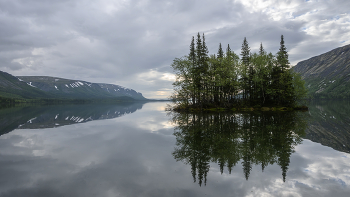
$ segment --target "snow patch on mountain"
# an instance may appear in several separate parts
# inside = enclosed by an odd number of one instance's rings
[[[29,123],[33,123],[31,122],[37,118],[38,117],[35,117],[27,121]]]
[[[33,87],[37,87],[33,85],[32,86],[32,82],[31,82],[27,83],[27,84]]]

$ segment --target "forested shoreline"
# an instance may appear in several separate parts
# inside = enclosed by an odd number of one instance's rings
[[[171,65],[176,75],[176,80],[173,84],[174,88],[174,93],[171,98],[175,104],[174,110],[200,109],[223,108],[227,109],[252,107],[256,108],[269,107],[277,107],[298,108],[298,101],[308,94],[300,75],[291,70],[283,35],[281,36],[280,47],[276,55],[266,52],[261,42],[260,48],[258,53],[251,53],[248,41],[244,38],[240,54],[241,58],[231,50],[230,45],[227,45],[225,52],[220,42],[217,54],[210,54],[207,47],[204,34],[201,36],[198,32],[196,40],[192,37],[189,54],[183,57],[174,59]]]

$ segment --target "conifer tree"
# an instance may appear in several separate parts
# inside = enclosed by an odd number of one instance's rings
[[[229,43],[226,50],[226,59],[227,63],[226,68],[227,66],[228,81],[229,81],[228,85],[230,86],[228,94],[230,95],[230,102],[235,102],[236,100],[236,93],[237,93],[239,88],[239,84],[238,79],[240,75],[238,68],[239,62],[239,57],[231,49]]]
[[[284,105],[289,106],[294,104],[290,102],[292,101],[294,96],[293,79],[291,72],[289,69],[289,65],[288,54],[286,48],[284,44],[284,39],[283,35],[281,35],[280,48],[277,54],[276,60],[276,64],[274,72],[275,84],[275,88],[277,88],[276,94],[277,92],[276,98],[277,104],[282,105]]]
[[[267,87],[270,80],[268,77],[268,75],[270,72],[268,65],[268,57],[266,54],[266,52],[263,47],[262,42],[260,45],[258,57],[257,56],[258,59],[256,63],[256,68],[257,72],[255,77],[255,81],[257,82],[256,92],[256,96],[259,100],[260,101],[259,103],[260,105],[264,105],[265,103],[267,94],[266,93]]]
[[[249,66],[250,49],[250,48],[246,39],[246,37],[245,37],[242,44],[241,54],[242,58],[240,59],[242,59],[242,63],[247,66]]]
[[[192,98],[192,102],[195,103],[196,98],[195,96],[196,88],[194,83],[194,79],[196,78],[195,74],[196,70],[196,52],[195,47],[194,36],[192,36],[192,38],[190,46],[190,52],[188,58],[191,64],[190,69],[191,76],[190,77],[192,81],[192,83],[189,87],[192,89],[192,93],[191,98]]]
[[[209,51],[206,44],[205,40],[205,36],[203,32],[202,39],[202,49],[204,58],[206,58],[206,60],[207,60],[209,52]]]
[[[259,50],[259,55],[261,56],[265,55],[266,52],[265,51],[261,42]]]
[[[201,104],[201,100],[202,86],[202,76],[204,64],[205,58],[204,60],[203,53],[203,44],[200,35],[198,31],[196,42],[196,68],[194,73],[195,75],[194,81],[196,90],[196,102],[197,104]]]
[[[282,34],[281,37],[279,52],[277,54],[277,61],[282,72],[286,71],[285,70],[289,69],[289,65],[288,54],[286,48],[284,44],[284,38]]]
[[[201,70],[203,77],[202,75],[203,85],[203,99],[206,100],[202,102],[207,102],[209,99],[209,87],[208,81],[210,77],[208,72],[209,67],[208,63],[209,57],[209,51],[205,41],[205,36],[203,32],[202,37],[202,61],[203,63],[202,68],[202,72]]]
[[[224,55],[221,43],[220,42],[218,50],[217,57],[220,61],[220,59],[223,60],[221,59],[225,56]]]
[[[190,61],[192,62],[193,66],[195,66],[196,56],[195,45],[194,41],[194,37],[192,35],[192,40],[190,46],[190,51],[189,56],[188,56]]]
[[[241,79],[243,91],[243,99],[247,99],[251,89],[251,80],[249,80],[249,76],[250,58],[250,48],[246,39],[246,37],[245,37],[242,44],[241,54],[242,58],[241,57],[242,65],[242,75]]]
[[[223,72],[223,62],[224,54],[221,43],[220,42],[216,58],[215,59],[213,71],[214,77],[213,75],[214,89],[214,101],[215,103],[219,103],[221,98],[221,96],[220,92],[222,91],[222,87],[223,83],[222,84]]]
[[[232,53],[229,43],[226,49],[226,56],[230,56]]]
[[[196,42],[196,52],[198,65],[199,67],[202,62],[203,48],[202,43],[203,45],[200,34],[198,32]]]

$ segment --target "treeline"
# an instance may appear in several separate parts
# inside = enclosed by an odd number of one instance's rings
[[[217,54],[210,55],[205,40],[205,36],[198,33],[196,40],[192,37],[189,54],[181,58],[175,58],[171,66],[174,70],[176,76],[176,80],[173,84],[174,88],[174,93],[171,97],[176,104],[178,108],[189,107],[204,108],[213,107],[254,106],[276,106],[295,107],[298,100],[306,95],[306,90],[304,86],[304,82],[299,75],[290,70],[288,55],[284,42],[283,34],[281,37],[280,48],[276,55],[266,52],[261,43],[259,53],[251,53],[248,41],[244,38],[241,51],[241,58],[231,50],[230,45],[227,45],[225,52],[220,42]]]

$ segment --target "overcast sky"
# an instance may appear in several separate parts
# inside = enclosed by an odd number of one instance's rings
[[[345,45],[350,44],[350,0],[214,0],[138,0],[0,0],[0,70],[18,76],[52,76],[71,79],[77,79],[92,82],[110,83],[124,86],[140,92],[147,98],[166,98],[172,91],[172,83],[173,77],[170,65],[175,57],[180,57],[188,54],[191,37],[199,33],[205,33],[207,45],[211,54],[216,53],[220,41],[225,48],[228,43],[238,55],[245,36],[253,52],[257,50],[261,41],[266,51],[274,53],[278,51],[281,33],[284,35],[290,61],[293,66],[300,61]]]

